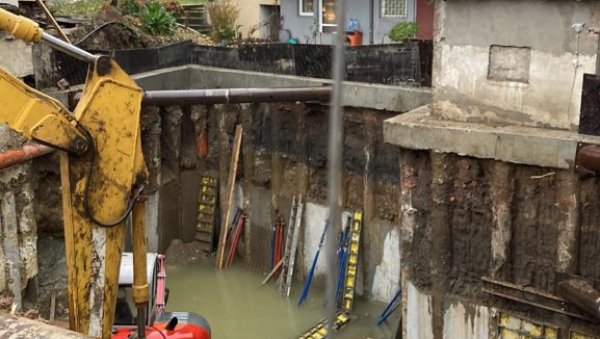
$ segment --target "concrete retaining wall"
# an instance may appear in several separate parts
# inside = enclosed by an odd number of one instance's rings
[[[31,163],[9,168],[0,172],[0,233],[1,237],[0,248],[0,293],[4,293],[13,297],[13,302],[22,308],[25,291],[29,283],[38,273],[37,252],[37,226],[34,213],[34,187],[35,183],[32,179]],[[5,150],[20,145],[24,141],[16,133],[9,130],[5,126],[0,126],[0,150]]]

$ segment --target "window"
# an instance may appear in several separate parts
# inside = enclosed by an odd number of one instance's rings
[[[381,0],[381,16],[385,18],[407,17],[407,0]]]
[[[336,29],[336,15],[335,0],[320,0],[320,7],[321,17],[320,15],[321,32],[328,33],[334,32]]]
[[[300,16],[311,16],[313,15],[314,7],[314,0],[299,0],[299,10]]]

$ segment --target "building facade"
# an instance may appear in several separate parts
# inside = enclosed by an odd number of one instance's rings
[[[346,5],[346,20],[357,19],[360,27],[363,32],[363,44],[376,44],[389,43],[390,41],[387,35],[395,24],[403,22],[414,22],[418,20],[424,34],[421,38],[427,39],[432,29],[432,7],[429,0],[371,0],[367,1],[349,0]],[[283,35],[282,40],[289,38],[295,38],[301,43],[324,44],[331,44],[333,40],[332,33],[336,31],[335,16],[335,0],[281,0],[281,15],[282,27],[287,36]],[[347,23],[343,29],[347,30]]]

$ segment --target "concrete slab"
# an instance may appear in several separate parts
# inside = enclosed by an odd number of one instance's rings
[[[571,131],[519,126],[492,126],[481,123],[471,123],[447,121],[431,115],[431,106],[423,106],[404,114],[389,119],[384,122],[384,141],[404,148],[420,150],[432,150],[469,156],[494,159],[514,163],[566,169],[572,168],[578,141],[593,144],[600,144],[600,137],[582,135]]]

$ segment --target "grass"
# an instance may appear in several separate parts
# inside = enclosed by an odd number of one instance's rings
[[[92,16],[100,11],[103,5],[107,1],[103,0],[78,0],[73,2],[55,1],[50,7],[55,16],[87,17]]]
[[[55,16],[84,17],[91,17],[100,11],[105,3],[109,2],[109,0],[77,0],[73,1],[55,0],[50,7]],[[206,2],[206,0],[180,0],[181,5],[186,5],[201,4]],[[166,2],[165,0],[161,0],[161,2]]]

